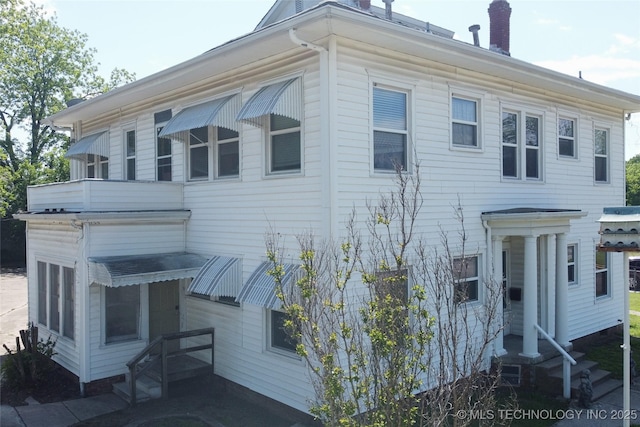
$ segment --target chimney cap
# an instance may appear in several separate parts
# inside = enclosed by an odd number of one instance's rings
[[[480,26],[479,24],[475,24],[473,25],[472,25],[467,29],[471,32],[475,32],[479,31],[481,27]]]

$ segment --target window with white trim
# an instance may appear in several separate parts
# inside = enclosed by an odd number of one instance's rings
[[[375,171],[395,171],[397,167],[407,171],[408,166],[409,110],[409,95],[408,91],[373,85],[373,167]]]
[[[596,260],[595,269],[595,291],[596,297],[605,297],[610,295],[609,276],[609,252],[601,252],[596,249],[595,262]]]
[[[607,129],[599,128],[594,129],[594,153],[595,157],[594,161],[595,181],[598,183],[607,183],[609,180],[608,166],[609,138],[609,133]]]
[[[104,287],[104,302],[105,336],[105,343],[112,343],[138,339],[140,335],[140,285],[133,285],[131,286],[109,287]]]
[[[38,322],[46,327],[50,330],[73,340],[75,333],[75,270],[72,268],[42,261],[37,261],[38,301]]]
[[[92,154],[86,154],[86,178],[93,178],[108,179],[108,158],[103,156]]]
[[[558,145],[559,155],[562,157],[577,158],[576,141],[576,120],[567,118],[559,118],[558,123]]]
[[[129,130],[125,132],[125,180],[136,180],[136,134],[135,130]]]
[[[298,120],[281,115],[273,113],[269,115],[268,146],[267,158],[268,166],[269,174],[301,172],[301,124]]]
[[[504,110],[502,114],[502,174],[503,178],[540,181],[542,176],[541,130],[542,117],[522,111],[512,111]]]
[[[451,97],[452,139],[452,145],[458,147],[475,148],[479,148],[479,103],[477,100],[456,96]]]
[[[454,297],[454,303],[461,303],[474,302],[479,300],[479,281],[478,256],[470,256],[472,257],[456,258],[453,261],[453,268],[455,292]]]
[[[192,128],[189,132],[189,180],[199,180],[208,179],[209,175],[209,127]]]
[[[171,108],[154,114],[156,146],[156,179],[159,181],[172,181],[172,142],[171,138],[165,137],[160,137],[159,135],[168,121],[172,118],[172,113]]]
[[[577,244],[569,244],[567,247],[567,262],[568,284],[571,285],[577,284]]]
[[[216,127],[216,177],[221,178],[235,177],[239,176],[239,133],[236,131],[222,127]]]
[[[297,340],[292,337],[287,330],[285,323],[287,318],[287,314],[283,312],[275,310],[267,310],[268,338],[268,345],[270,350],[274,350],[277,352],[284,352],[294,354],[296,353]]]

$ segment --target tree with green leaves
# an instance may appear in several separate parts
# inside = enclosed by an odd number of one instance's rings
[[[275,280],[282,311],[287,315],[284,325],[296,347],[297,354],[307,362],[315,395],[309,410],[327,426],[422,426],[441,425],[464,426],[475,421],[459,414],[497,413],[500,408],[515,407],[515,401],[508,398],[500,402],[496,398],[500,372],[499,367],[490,363],[493,342],[503,328],[501,282],[489,278],[476,286],[483,296],[481,304],[468,302],[470,291],[465,280],[476,254],[466,250],[467,240],[460,202],[454,207],[460,226],[456,239],[452,239],[445,230],[440,230],[440,245],[429,245],[419,237],[418,220],[423,201],[420,190],[420,168],[416,165],[414,174],[396,173],[397,187],[388,194],[381,194],[377,203],[368,203],[368,215],[361,224],[354,211],[347,221],[345,235],[340,243],[320,242],[311,231],[297,236],[301,264],[297,274],[286,274],[281,253],[286,253],[282,235],[271,229],[266,236],[267,255],[273,266],[269,273]],[[490,421],[492,426],[510,421],[497,418]]]
[[[640,206],[640,154],[633,157],[626,162],[626,202],[627,206]]]

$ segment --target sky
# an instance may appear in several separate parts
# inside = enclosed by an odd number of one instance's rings
[[[57,15],[58,25],[88,34],[88,46],[97,49],[95,57],[100,64],[100,72],[107,78],[113,68],[125,68],[139,79],[192,58],[208,50],[252,31],[276,0],[36,0],[48,10]],[[586,80],[640,96],[640,0],[509,0],[512,9],[510,48],[512,57],[576,77],[580,74]],[[480,24],[480,43],[483,48],[489,46],[489,19],[487,10],[491,0],[395,0],[392,5],[394,11],[420,19],[456,32],[454,38],[470,43],[474,40],[468,29],[473,24]],[[626,159],[640,153],[640,114],[635,114],[626,126]],[[383,0],[371,0],[373,5],[385,8]]]

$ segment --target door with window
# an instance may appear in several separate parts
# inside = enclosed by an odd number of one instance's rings
[[[162,334],[180,332],[179,288],[179,281],[176,280],[172,281],[153,283],[149,284],[149,337],[150,341]],[[174,351],[180,348],[180,340],[173,340],[168,342],[168,352]]]

